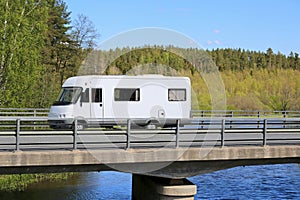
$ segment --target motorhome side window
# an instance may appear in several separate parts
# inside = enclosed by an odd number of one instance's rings
[[[92,88],[92,102],[97,103],[102,102],[102,89],[100,88]]]
[[[169,89],[168,92],[168,100],[171,101],[186,101],[186,89]]]
[[[140,101],[140,89],[134,88],[115,88],[114,93],[114,100],[117,101]]]
[[[85,103],[89,102],[89,88],[87,88],[83,93],[82,91],[81,98],[81,102]]]

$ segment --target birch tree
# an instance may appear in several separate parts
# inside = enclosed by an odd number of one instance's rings
[[[44,38],[46,27],[45,23],[46,17],[45,12],[46,10],[44,4],[47,3],[43,0],[2,0],[0,3],[0,34],[1,38],[0,49],[1,58],[0,65],[0,105],[3,107],[15,107],[30,106],[35,103],[33,99],[35,95],[34,91],[37,84],[37,79],[42,69],[40,65],[40,61],[41,57],[40,52],[44,44]]]

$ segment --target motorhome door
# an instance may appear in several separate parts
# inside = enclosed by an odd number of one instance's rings
[[[103,107],[104,109],[103,100],[103,95],[102,88],[93,88],[92,86],[91,91],[91,118],[103,118]]]

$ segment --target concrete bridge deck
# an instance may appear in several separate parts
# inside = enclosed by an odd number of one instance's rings
[[[120,149],[108,150],[74,150],[68,151],[64,150],[40,151],[0,152],[0,174],[40,173],[57,172],[99,171],[108,170],[122,171],[139,174],[170,178],[183,178],[214,171],[239,166],[284,163],[300,163],[300,145],[285,145],[283,146],[271,146],[257,147],[251,146],[235,147],[193,148],[176,148],[172,149],[168,148],[156,149],[136,149],[124,150]]]

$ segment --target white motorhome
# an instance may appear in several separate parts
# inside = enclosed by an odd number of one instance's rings
[[[112,126],[117,124],[116,122],[121,119],[132,119],[138,121],[140,125],[147,125],[151,123],[157,123],[163,126],[174,126],[174,119],[189,118],[191,110],[191,88],[190,79],[186,77],[173,77],[158,75],[119,76],[113,75],[105,76],[82,76],[72,77],[66,80],[62,87],[58,100],[51,106],[49,114],[49,123],[52,128],[63,128],[72,127],[74,119],[78,119],[81,125],[88,126],[92,125],[96,120],[99,126]]]

